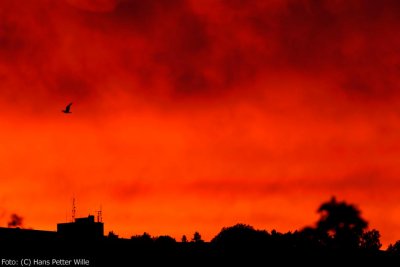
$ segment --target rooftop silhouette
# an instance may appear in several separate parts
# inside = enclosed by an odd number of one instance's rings
[[[57,224],[57,233],[59,237],[66,238],[89,239],[99,239],[104,237],[104,226],[103,222],[95,222],[94,215],[90,215],[86,218],[76,218],[74,222],[65,223],[61,223]]]

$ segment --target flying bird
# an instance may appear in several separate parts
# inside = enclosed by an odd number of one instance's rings
[[[64,111],[63,109],[62,112],[68,114],[68,113],[72,113],[70,110],[72,103],[71,103],[67,105]]]

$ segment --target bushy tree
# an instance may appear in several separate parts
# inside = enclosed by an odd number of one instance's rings
[[[387,249],[388,252],[391,253],[396,254],[400,254],[400,240],[399,240],[394,243],[396,244],[390,244]]]
[[[382,245],[380,241],[380,233],[376,229],[372,229],[374,230],[367,231],[362,234],[361,238],[360,247],[364,249],[371,250],[378,250],[380,249]]]
[[[149,233],[145,232],[141,235],[136,235],[131,237],[131,240],[137,241],[144,244],[148,244],[153,243],[154,240],[153,239]]]
[[[192,237],[192,242],[198,243],[200,242],[204,242],[202,239],[202,238],[199,232],[196,231],[194,234],[193,239]]]
[[[359,210],[354,206],[345,202],[338,202],[334,196],[330,201],[324,203],[319,207],[318,212],[321,216],[317,224],[317,230],[329,237],[328,243],[339,248],[356,248],[360,245],[360,240],[364,230],[367,226],[367,222],[361,218]]]
[[[186,235],[183,235],[181,239],[182,244],[183,243],[187,243],[188,241]]]
[[[8,223],[8,227],[10,228],[14,228],[21,227],[23,223],[23,218],[20,216],[16,214],[12,214],[10,217],[10,221]]]
[[[111,239],[118,239],[119,238],[117,234],[116,234],[112,231],[110,231],[108,235],[108,238]]]
[[[167,235],[161,235],[163,236],[158,236],[158,237],[154,239],[155,243],[163,245],[172,245],[176,243],[176,240],[173,238]]]
[[[259,240],[268,236],[268,232],[255,230],[252,226],[244,224],[237,224],[230,227],[224,227],[218,235],[213,238],[212,243],[227,244],[248,244],[253,243]]]
[[[230,227],[224,227],[217,236],[214,237],[211,242],[215,247],[224,251],[229,251],[232,253],[238,253],[252,255],[256,254],[263,255],[266,249],[270,249],[272,243],[271,236],[268,232],[254,229],[252,226],[244,224],[237,224]],[[281,240],[282,240],[278,234],[276,234],[276,244],[273,244],[278,246]]]

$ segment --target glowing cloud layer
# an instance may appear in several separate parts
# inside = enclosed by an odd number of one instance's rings
[[[3,185],[0,190],[0,215],[5,224],[11,213],[23,214],[25,227],[51,229],[69,213],[71,198],[75,194],[82,217],[93,212],[102,204],[107,228],[125,236],[141,233],[180,235],[199,231],[207,239],[216,234],[221,227],[240,222],[267,229],[294,230],[313,223],[316,219],[315,211],[319,204],[333,195],[359,205],[371,227],[379,229],[386,244],[400,238],[397,196],[400,175],[399,110],[400,38],[398,34],[400,3],[394,0],[380,1],[306,1],[223,1],[209,0],[201,1],[77,0],[55,1],[48,0],[28,1],[3,0],[0,4],[0,55],[1,109],[0,114],[2,149],[0,153],[0,177]],[[74,102],[71,116],[66,116],[60,111],[70,101]]]

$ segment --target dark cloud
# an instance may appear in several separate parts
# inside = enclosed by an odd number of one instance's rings
[[[359,95],[371,98],[396,96],[396,78],[400,73],[398,50],[400,39],[396,33],[399,23],[398,14],[400,9],[398,1],[387,0],[383,1],[298,1],[288,0],[277,3],[261,1],[215,1],[211,7],[192,1],[175,0],[171,1],[107,0],[97,1],[24,1],[23,5],[8,0],[1,3],[0,38],[1,77],[12,87],[6,95],[13,95],[15,100],[31,93],[34,97],[55,96],[87,97],[111,94],[113,90],[123,90],[135,96],[165,100],[220,97],[233,91],[248,95],[254,94],[254,89],[249,90],[256,81],[264,81],[277,76],[284,78],[290,73],[299,73],[309,80],[327,77],[332,83],[332,87],[352,95]]]
[[[185,5],[185,2],[181,0],[173,0],[169,1],[157,0],[153,1],[127,0],[118,1],[115,9],[111,12],[110,17],[111,19],[116,21],[120,27],[127,27],[130,29],[138,30],[140,32],[146,34],[146,32],[154,30],[156,27],[160,29],[161,25],[157,23],[158,21],[171,16],[171,13],[176,13],[182,10]]]

